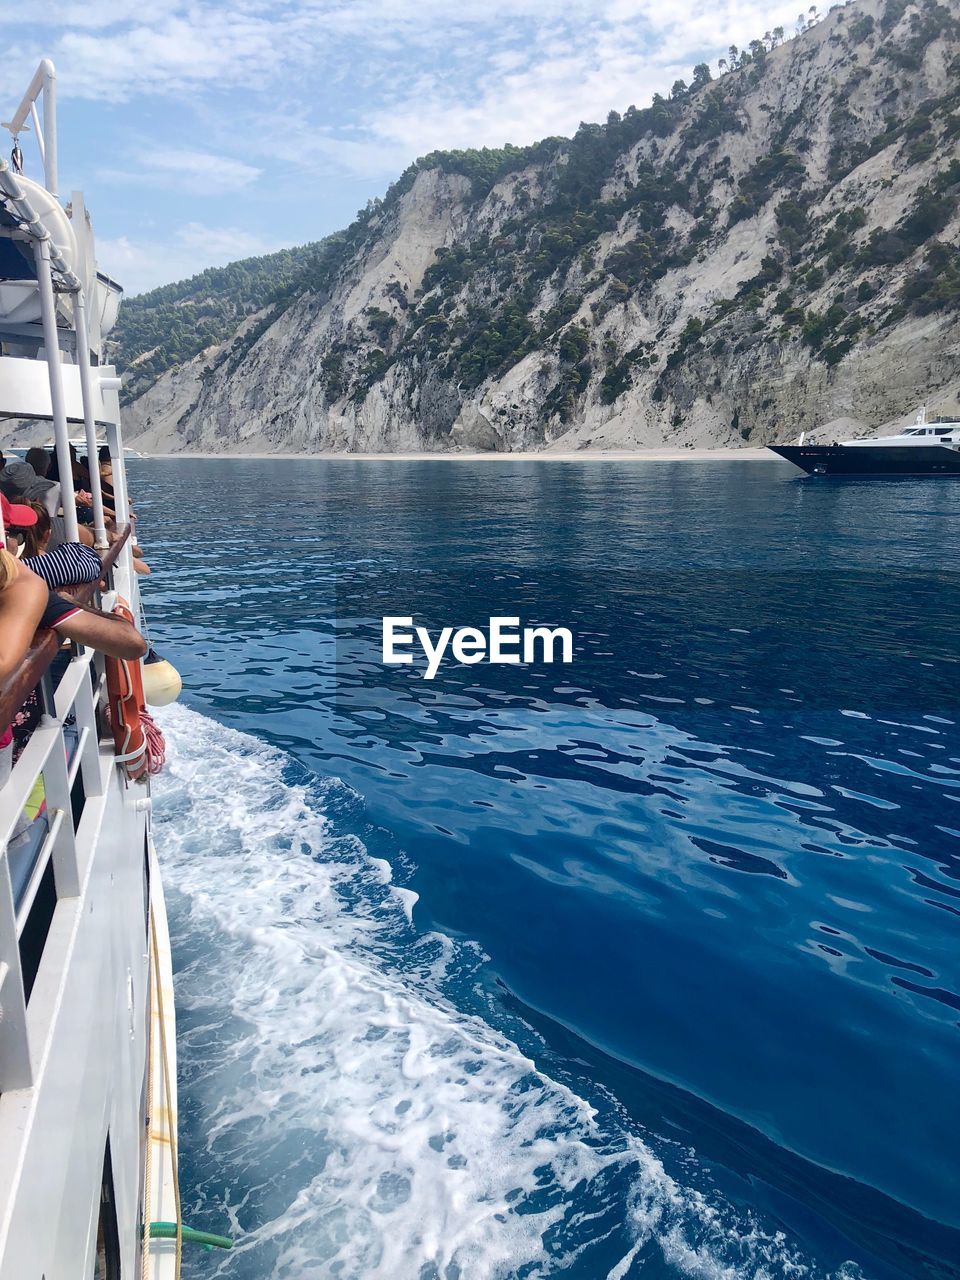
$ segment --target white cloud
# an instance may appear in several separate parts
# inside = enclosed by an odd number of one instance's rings
[[[537,39],[523,49],[498,51],[475,86],[466,91],[456,77],[424,74],[412,86],[369,109],[362,124],[368,141],[340,146],[339,157],[352,171],[357,159],[363,164],[379,155],[397,156],[401,167],[427,151],[451,147],[502,146],[504,142],[526,143],[554,134],[574,132],[581,120],[604,120],[609,110],[648,105],[654,92],[666,93],[677,78],[688,78],[695,61],[714,58],[731,44],[743,44],[778,24],[787,27],[795,8],[794,0],[780,0],[774,5],[731,4],[697,8],[686,0],[669,9],[635,0],[613,0],[593,6],[593,16],[574,30],[568,23],[544,23]]]
[[[63,95],[118,102],[146,94],[175,97],[194,90],[206,91],[226,87],[264,88],[281,70],[285,56],[275,45],[280,34],[268,19],[202,6],[187,16],[168,13],[152,23],[131,22],[109,32],[76,29],[64,31],[56,45],[56,58]]]
[[[303,37],[298,58],[311,48],[313,79],[326,67],[336,69],[352,47],[347,37],[357,28],[367,32],[363,49],[349,66],[356,101],[340,104],[344,117],[333,126],[310,113],[311,87],[290,69],[290,81],[275,100],[278,125],[271,144],[271,157],[317,174],[345,173],[357,179],[389,181],[417,156],[436,149],[531,142],[547,135],[573,132],[581,120],[604,120],[609,110],[648,104],[654,92],[668,92],[676,78],[689,78],[694,63],[725,53],[730,43],[743,44],[778,23],[792,29],[795,0],[776,0],[762,7],[756,0],[732,0],[710,7],[679,0],[670,9],[651,0],[483,0],[421,0],[359,0],[332,13],[324,0],[310,8],[331,23],[324,51],[312,50],[310,17],[302,14]],[[249,102],[244,116],[254,137],[264,116]],[[441,51],[425,48],[430,40],[443,46]],[[233,129],[246,127],[233,116]],[[399,42],[400,57],[390,49]]]
[[[302,238],[305,209],[316,219],[317,236],[342,217],[343,201],[332,196],[333,182],[347,175],[367,194],[386,187],[415,157],[436,149],[526,142],[575,130],[580,120],[603,121],[609,110],[644,105],[703,60],[714,62],[732,42],[742,46],[779,23],[791,33],[799,6],[792,0],[672,0],[456,0],[49,0],[0,12],[0,30],[7,38],[0,93],[14,103],[42,53],[56,59],[64,117],[84,98],[86,118],[107,122],[93,149],[102,167],[93,176],[111,185],[110,200],[125,186],[121,226],[155,213],[156,191],[204,199],[203,218],[215,222],[218,209],[229,228],[219,232],[190,223],[156,245],[123,237],[103,243],[104,266],[137,290],[234,258],[279,247],[279,243],[233,225],[264,218],[265,201],[230,199],[239,191],[257,194],[260,180],[270,182],[272,218],[295,209]],[[75,152],[64,146],[61,157],[76,165]]]
[[[635,54],[639,70],[644,69],[639,50],[685,64],[695,52],[722,50],[730,41],[745,43],[777,21],[791,24],[797,10],[782,1],[772,6],[753,0],[726,0],[710,5],[682,0],[667,6],[660,0],[351,0],[169,0],[169,4],[92,1],[63,0],[48,6],[46,20],[60,35],[54,42],[64,95],[118,101],[148,93],[177,97],[191,90],[206,94],[235,88],[252,92],[281,90],[289,75],[315,77],[331,70],[365,79],[365,63],[394,80],[406,70],[404,51],[429,50],[456,58],[459,52],[482,68],[487,62],[495,77],[518,70],[517,61],[537,50],[551,58],[562,51],[591,78],[604,74],[594,59],[602,44]],[[557,36],[552,50],[544,37],[552,30]],[[566,81],[577,97],[575,79]],[[499,60],[491,55],[499,42]]]
[[[265,238],[241,229],[228,227],[211,228],[196,221],[179,226],[170,239],[133,240],[125,236],[114,239],[98,239],[97,256],[99,267],[122,285],[128,297],[171,281],[188,278],[209,267],[225,265],[239,259],[271,253],[292,246],[289,240]]]
[[[97,171],[101,180],[124,184],[133,184],[198,195],[212,196],[238,191],[250,185],[262,173],[261,169],[230,157],[198,151],[144,147],[139,159],[126,169],[104,168]]]

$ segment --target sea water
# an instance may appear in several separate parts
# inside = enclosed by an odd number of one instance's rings
[[[781,463],[395,462],[182,459],[133,462],[130,477],[153,575],[143,590],[155,643],[184,672],[184,702],[162,714],[169,764],[157,787],[156,821],[176,962],[184,1215],[189,1224],[235,1235],[232,1253],[190,1255],[189,1277],[586,1277],[960,1276],[956,1083],[960,1075],[960,483],[803,481]],[[382,617],[410,615],[432,632],[506,616],[573,632],[571,665],[442,665],[428,682],[421,665],[383,665]]]

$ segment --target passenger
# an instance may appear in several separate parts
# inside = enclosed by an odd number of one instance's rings
[[[78,489],[74,491],[78,523],[87,526],[92,526],[95,518],[92,495],[89,491]],[[114,512],[105,505],[104,512],[105,519],[112,519]]]
[[[81,525],[92,526],[94,521],[89,471],[83,462],[78,458],[75,446],[69,444],[74,489],[74,497],[77,510],[77,519]],[[55,449],[51,449],[47,456],[48,468],[47,477],[59,480],[59,464]],[[108,502],[105,496],[104,513],[106,519],[114,519],[112,500]]]
[[[0,681],[6,680],[17,668],[28,650],[47,603],[48,590],[36,576],[26,569],[5,548],[0,550]]]
[[[58,509],[60,498],[60,484],[48,479],[49,457],[44,449],[37,448],[29,450],[24,461],[13,457],[0,472],[0,492],[13,501],[37,501],[42,503],[51,515]]]
[[[3,548],[0,552],[0,681],[6,680],[17,668],[27,653],[46,604],[48,593],[42,582]],[[13,729],[11,724],[0,735],[0,788],[8,781],[12,767],[13,749]]]
[[[77,604],[50,590],[38,627],[51,627],[63,638],[89,646],[108,656],[130,660],[144,657],[148,650],[147,642],[133,625],[117,615]]]
[[[88,491],[90,480],[89,473],[85,465],[80,462],[75,447],[72,443],[68,445],[74,489]],[[52,479],[60,480],[59,467],[59,461],[54,447],[50,451],[50,462],[48,477]]]
[[[17,668],[27,652],[46,603],[46,590],[38,578],[18,563],[15,553],[5,547],[0,550],[0,681],[7,679]],[[13,727],[8,727],[0,736],[0,787],[8,780],[12,765]],[[25,526],[36,521],[36,513],[30,508],[8,503],[3,498],[4,520],[8,510],[23,521]]]
[[[62,597],[45,587],[41,580],[8,556],[9,561],[29,584],[33,595],[33,611],[24,625],[31,633],[23,643],[21,655],[5,669],[0,666],[0,680],[13,671],[28,648],[34,629],[53,628],[60,638],[87,645],[110,657],[134,660],[146,655],[148,645],[136,628],[121,617],[77,604]],[[22,751],[41,719],[41,705],[38,690],[34,690],[17,714],[12,725],[0,739],[0,787],[6,781],[12,768],[15,742],[17,756]],[[0,615],[0,648],[4,641],[2,613]],[[18,604],[19,612],[26,617],[26,609]],[[3,595],[0,593],[0,611],[3,607]]]
[[[69,443],[68,447],[70,460],[71,474],[75,491],[85,488],[82,481],[89,481],[89,474],[81,474],[75,446]],[[51,446],[48,451],[49,465],[47,474],[49,479],[61,480],[59,459],[56,446]]]
[[[45,448],[37,445],[27,450],[23,461],[32,466],[37,475],[47,479],[50,467],[50,455]]]
[[[113,467],[109,446],[103,444],[98,451],[98,462],[101,479],[101,486],[105,499],[114,505],[115,495],[113,484]],[[131,520],[137,520],[133,511],[133,505],[128,494],[128,506]]]
[[[146,641],[134,627],[119,616],[81,605],[60,596],[48,588],[37,575],[17,562],[18,538],[9,536],[6,552],[0,552],[4,566],[8,560],[16,569],[16,582],[24,581],[27,585],[18,587],[14,597],[23,609],[31,627],[29,635],[18,658],[7,662],[6,637],[2,629],[4,615],[0,615],[0,681],[6,678],[16,667],[29,645],[34,630],[44,627],[54,628],[63,638],[90,646],[109,656],[132,659],[144,656],[148,648]],[[32,528],[38,521],[38,514],[33,508],[9,502],[0,495],[5,530],[9,522],[14,531]],[[26,608],[31,594],[35,597],[39,587],[40,613],[38,621],[34,611]],[[8,644],[7,648],[12,653],[17,651],[16,645]],[[4,580],[0,577],[0,592]]]
[[[48,553],[55,551],[57,547],[67,541],[65,518],[61,515],[52,515],[51,520],[51,532],[49,541],[46,549]],[[90,526],[79,524],[78,529],[79,541],[91,548],[95,546],[95,538],[93,530]]]
[[[101,486],[105,499],[109,498],[112,504],[114,498],[112,458],[108,446],[104,445],[98,451],[98,462],[101,480]]]
[[[103,572],[102,562],[96,551],[82,542],[70,542],[62,540],[51,552],[49,546],[52,530],[50,517],[40,504],[32,504],[37,514],[36,524],[25,531],[25,547],[22,563],[46,582],[47,586],[53,588],[99,581]]]
[[[131,548],[133,559],[133,566],[136,573],[143,575],[149,575],[152,571],[143,558],[142,548],[138,544],[132,543]],[[111,520],[107,526],[107,538],[110,545],[114,544],[120,536],[116,522]]]

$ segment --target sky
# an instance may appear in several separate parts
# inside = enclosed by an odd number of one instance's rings
[[[801,0],[431,0],[43,0],[26,6],[0,6],[0,32],[6,52],[0,71],[1,118],[9,119],[42,56],[52,57],[57,69],[61,197],[81,188],[93,217],[100,265],[132,294],[241,258],[320,238],[344,226],[417,157],[435,149],[522,144],[575,131],[580,121],[602,121],[610,111],[643,106],[704,60],[714,68],[731,43],[742,46],[780,24],[793,34]],[[29,175],[40,176],[34,138],[20,136]]]

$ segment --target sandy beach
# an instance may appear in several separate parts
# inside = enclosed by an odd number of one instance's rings
[[[631,450],[608,450],[497,452],[411,452],[377,453],[328,452],[312,453],[218,452],[141,453],[142,457],[173,459],[212,459],[241,458],[246,459],[352,461],[377,461],[520,462],[674,462],[755,461],[781,462],[774,454],[763,448],[682,449],[665,447]]]

